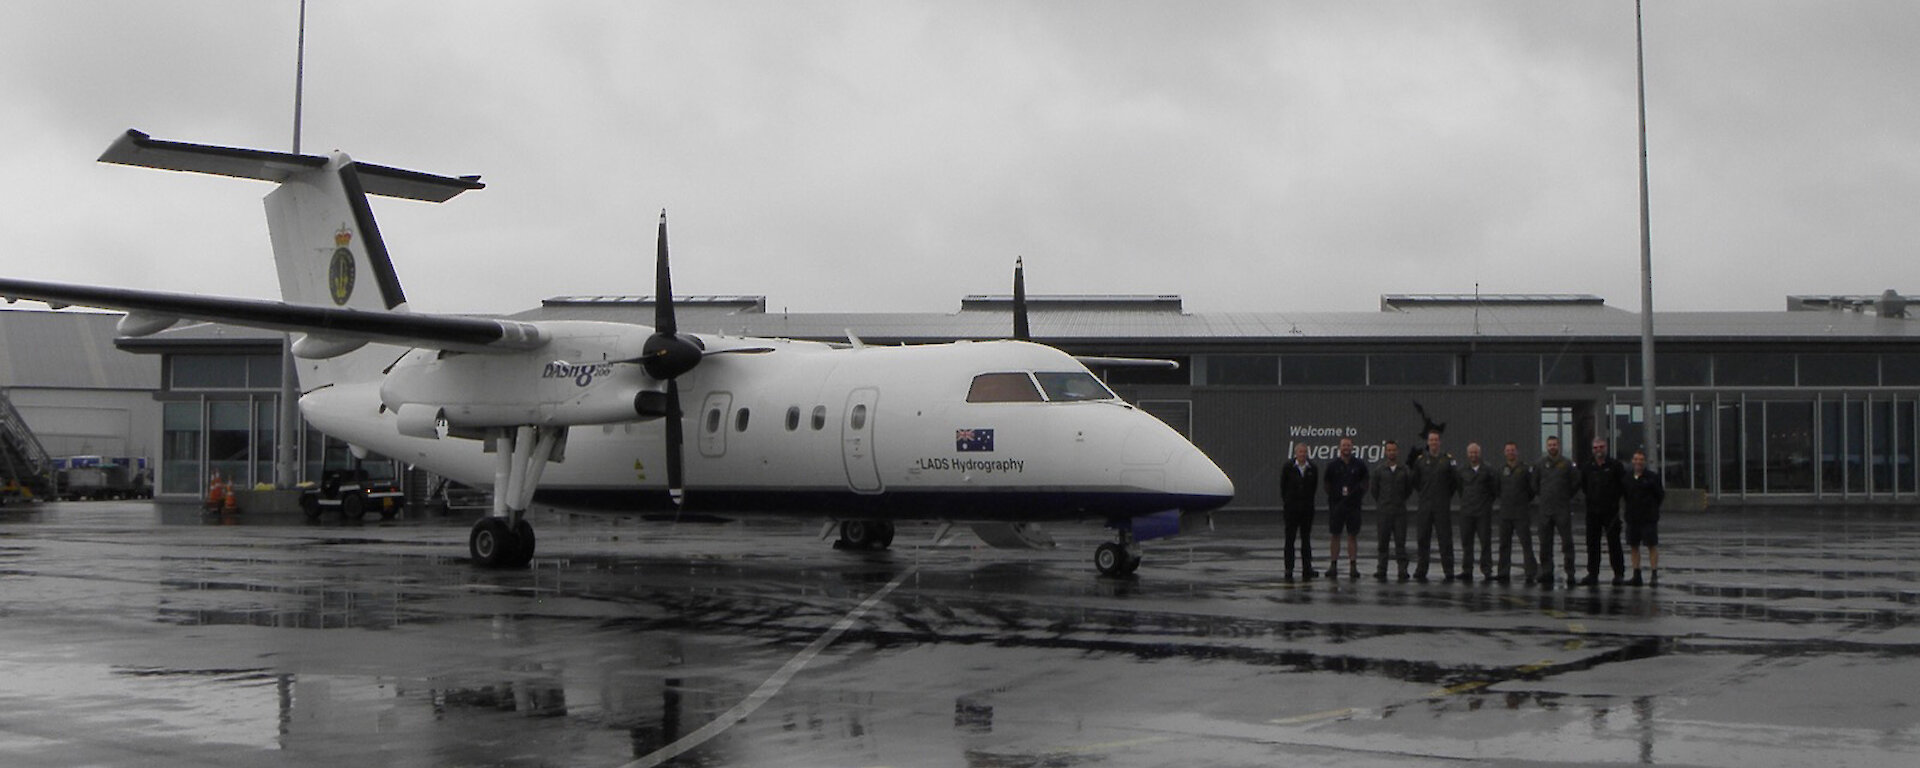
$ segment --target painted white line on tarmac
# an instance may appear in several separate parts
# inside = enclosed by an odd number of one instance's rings
[[[673,759],[718,735],[750,715],[767,701],[776,696],[788,681],[835,641],[867,612],[910,577],[917,569],[909,568],[866,599],[784,665],[743,700],[707,724],[676,741],[619,768],[652,768]]]

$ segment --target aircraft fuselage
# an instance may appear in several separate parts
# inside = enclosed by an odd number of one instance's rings
[[[822,513],[842,517],[1014,522],[1090,518],[1124,518],[1168,510],[1215,509],[1232,496],[1231,484],[1214,464],[1165,423],[1095,387],[1086,368],[1059,350],[1024,342],[975,342],[897,347],[842,347],[786,340],[703,337],[712,349],[749,346],[772,351],[712,356],[679,380],[685,412],[687,506],[704,510]],[[427,405],[444,433],[528,423],[569,426],[562,456],[546,468],[537,498],[555,502],[626,509],[668,507],[660,418],[635,420],[634,399],[654,386],[635,364],[618,362],[650,328],[600,323],[549,324],[560,335],[548,348],[521,355],[458,355],[416,349],[395,365],[383,383],[337,385],[308,394],[301,402],[306,417],[329,434],[474,486],[492,481],[495,463],[480,440],[423,436],[419,428],[403,429],[400,415]],[[977,391],[976,376],[1051,377],[1033,387],[1034,401]],[[1063,382],[1085,390],[1048,392],[1048,385]]]

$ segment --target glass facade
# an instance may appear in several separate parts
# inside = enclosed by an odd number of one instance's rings
[[[1540,384],[1540,356],[1531,354],[1491,353],[1481,353],[1466,355],[1462,361],[1463,383],[1470,385],[1501,385],[1534,386]]]
[[[1387,353],[1368,355],[1368,383],[1374,386],[1448,386],[1454,383],[1455,355],[1440,353]]]
[[[196,494],[205,486],[200,476],[202,414],[199,402],[170,402],[163,405],[162,450],[159,494]]]
[[[1208,385],[1225,386],[1275,386],[1279,380],[1279,357],[1275,355],[1215,355],[1207,360],[1205,379]]]
[[[1915,460],[1920,451],[1920,393],[1822,392],[1791,398],[1736,392],[1704,392],[1662,400],[1658,407],[1663,416],[1663,475],[1671,488],[1695,488],[1728,498],[1772,495],[1875,498],[1914,494],[1920,486],[1920,469]],[[1637,392],[1617,391],[1608,402],[1606,424],[1615,452],[1624,459],[1642,446],[1644,413]],[[1549,419],[1543,407],[1543,429]]]
[[[1367,359],[1365,355],[1355,354],[1298,354],[1285,356],[1281,363],[1282,384],[1289,386],[1359,386],[1367,384]]]

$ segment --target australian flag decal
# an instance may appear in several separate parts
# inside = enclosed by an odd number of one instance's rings
[[[994,429],[962,429],[956,431],[956,452],[994,452]]]

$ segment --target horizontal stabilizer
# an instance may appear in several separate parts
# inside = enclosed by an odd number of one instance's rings
[[[328,157],[157,140],[142,132],[129,129],[98,158],[102,162],[179,171],[194,172],[283,183],[292,174],[320,169],[328,163]],[[485,188],[476,176],[448,177],[365,163],[355,162],[365,193],[432,202],[443,202],[465,191]]]

